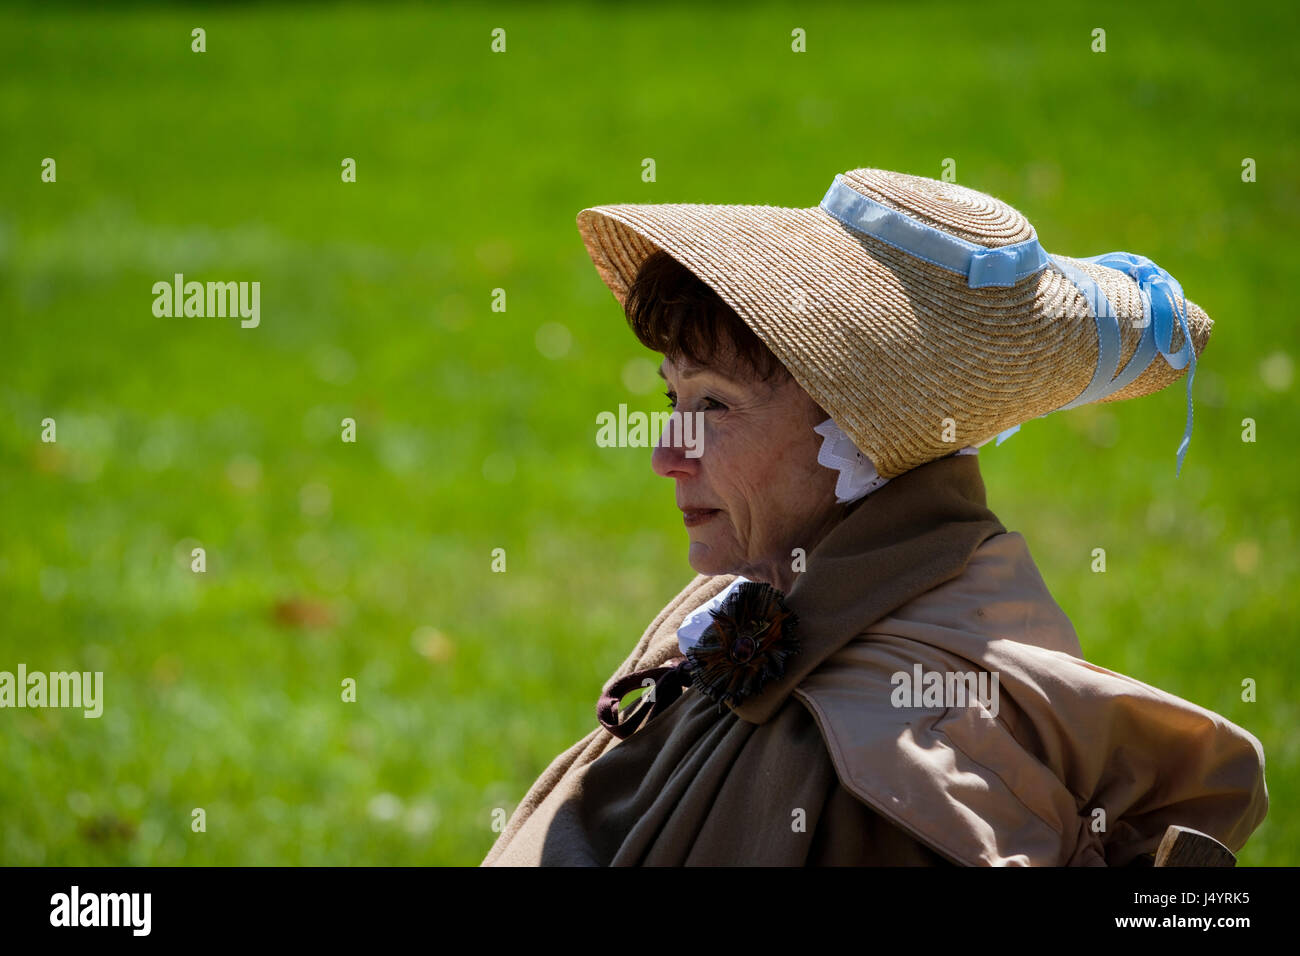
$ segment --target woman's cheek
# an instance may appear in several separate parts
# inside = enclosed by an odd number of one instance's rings
[[[727,446],[725,430],[710,420],[711,416],[705,414],[703,430],[702,455],[704,459],[713,458],[711,463],[716,470],[720,463],[724,463],[727,457]]]

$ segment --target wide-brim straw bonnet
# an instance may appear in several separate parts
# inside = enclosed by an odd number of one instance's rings
[[[1080,259],[1046,253],[1026,217],[1001,200],[958,184],[866,167],[837,175],[818,207],[665,203],[601,205],[580,211],[578,229],[597,270],[621,305],[644,259],[664,250],[718,293],[887,479],[965,447],[1007,438],[1020,424],[1062,408],[1134,398],[1161,390],[1188,372],[1188,421],[1177,455],[1179,471],[1191,434],[1191,378],[1214,324],[1169,274],[1145,257],[1120,252]]]

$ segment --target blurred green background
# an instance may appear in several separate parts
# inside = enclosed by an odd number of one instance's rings
[[[0,711],[0,862],[7,864],[478,864],[494,840],[492,809],[511,810],[550,759],[595,727],[595,697],[658,610],[692,575],[671,484],[651,474],[648,450],[596,447],[597,411],[664,408],[650,353],[638,345],[583,249],[573,219],[582,207],[623,201],[817,205],[835,173],[866,165],[937,177],[950,157],[959,182],[1001,197],[1027,214],[1048,250],[1081,257],[1121,249],[1155,258],[1217,322],[1195,378],[1195,430],[1181,477],[1173,473],[1186,412],[1183,382],[1149,399],[1059,413],[980,453],[991,506],[1009,529],[1021,531],[1091,659],[1219,712],[1262,740],[1271,812],[1239,857],[1244,865],[1295,863],[1300,846],[1296,628],[1297,518],[1294,264],[1298,254],[1296,14],[1290,4],[1038,7],[1017,4],[491,5],[7,7],[0,19],[0,669],[105,671],[105,713],[98,721],[55,709]],[[155,318],[151,285],[180,272],[193,279],[261,281],[261,327],[218,318]],[[207,573],[190,572],[191,547],[207,549]],[[340,442],[341,418],[356,418],[357,443]],[[357,679],[357,703],[340,702],[342,678]],[[57,420],[57,444],[39,441],[43,418]],[[1092,548],[1107,549],[1107,574],[1091,572]],[[193,807],[206,809],[206,833],[190,832]],[[356,159],[357,182],[341,182],[342,158]],[[492,549],[505,548],[507,573],[491,572]],[[57,160],[57,182],[41,182],[43,158]],[[806,30],[807,53],[791,52],[792,29]],[[192,28],[206,30],[206,53],[191,52]],[[1257,702],[1240,700],[1245,677],[1258,681]],[[1255,419],[1258,441],[1242,442],[1242,419]],[[506,29],[506,53],[489,49],[496,27]],[[644,158],[656,160],[657,182],[641,181]],[[1091,52],[1095,27],[1106,29],[1106,52]],[[1257,182],[1242,182],[1244,158],[1256,160]],[[495,288],[507,290],[507,311],[491,311]]]

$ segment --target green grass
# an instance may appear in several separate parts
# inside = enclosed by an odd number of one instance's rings
[[[1032,218],[1047,249],[1079,257],[1119,249],[1147,254],[1176,275],[1217,324],[1196,376],[1196,427],[1181,478],[1173,470],[1184,418],[1183,383],[1142,401],[1063,412],[980,454],[991,505],[1008,528],[1022,532],[1091,659],[1222,713],[1264,742],[1272,811],[1240,856],[1244,865],[1295,863],[1300,846],[1296,615],[1298,527],[1292,273],[1299,252],[1293,12],[1284,4],[1132,12],[1120,2],[1047,15],[1014,4],[827,6],[408,6],[34,7],[5,11],[0,46],[0,669],[103,670],[107,703],[99,721],[60,710],[0,711],[0,862],[7,864],[479,863],[493,841],[492,809],[510,809],[549,760],[594,727],[595,696],[653,616],[691,575],[669,484],[651,475],[645,451],[596,448],[595,413],[622,403],[654,411],[663,399],[641,385],[647,360],[591,265],[573,223],[580,208],[610,202],[817,203],[836,172],[870,165],[937,177],[950,156],[959,181],[1008,200]],[[153,317],[151,285],[174,275],[262,282],[262,323]],[[546,322],[569,330],[568,353],[547,359],[535,343]],[[194,545],[207,549],[207,573],[188,570]],[[341,158],[357,159],[358,182],[340,182]],[[489,52],[492,28],[507,29],[507,53]],[[39,442],[43,418],[57,419],[57,444]],[[358,442],[339,441],[341,418],[357,420]],[[790,52],[792,28],[807,30],[807,54]],[[1090,52],[1092,28],[1107,29],[1107,53]],[[207,53],[189,51],[194,26],[207,30]],[[57,159],[57,183],[39,181],[45,156]],[[1241,182],[1242,158],[1257,160],[1258,182]],[[1107,573],[1089,571],[1095,547],[1107,549]],[[357,680],[357,703],[340,702],[345,677]],[[641,182],[642,158],[656,159],[657,182]],[[506,549],[507,573],[491,572],[492,549]],[[1258,442],[1239,439],[1245,417],[1257,421]],[[1245,677],[1258,681],[1257,702],[1240,700]],[[490,310],[495,288],[507,290],[507,312]],[[189,829],[196,807],[206,810],[206,833]]]

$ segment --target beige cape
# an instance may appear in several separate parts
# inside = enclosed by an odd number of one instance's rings
[[[915,468],[867,497],[815,548],[786,600],[799,616],[800,649],[783,678],[724,714],[693,687],[623,741],[600,726],[552,761],[512,815],[482,865],[814,865],[831,864],[1124,865],[1154,850],[1169,823],[1201,829],[1237,852],[1267,812],[1263,751],[1257,738],[1211,711],[1085,660],[1070,621],[1051,597],[1020,534],[1006,531],[987,507],[976,456],[953,456]],[[735,579],[698,576],[661,611],[611,681],[680,656],[675,630],[687,615]],[[996,706],[904,695],[899,674],[916,676],[920,674],[997,676]]]

